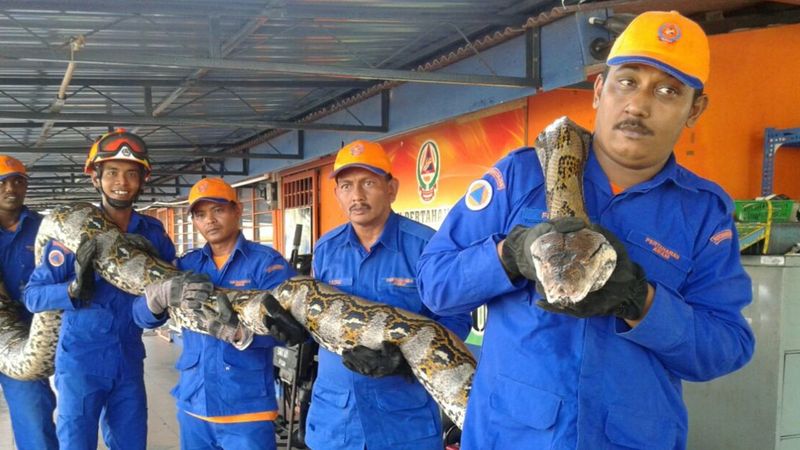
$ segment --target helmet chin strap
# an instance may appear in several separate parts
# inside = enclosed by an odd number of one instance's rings
[[[141,190],[130,200],[117,200],[112,198],[107,194],[104,191],[101,184],[97,189],[105,201],[106,204],[116,209],[127,209],[131,208],[138,198]]]

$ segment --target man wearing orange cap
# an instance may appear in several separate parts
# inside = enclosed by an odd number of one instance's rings
[[[92,264],[96,247],[94,240],[87,240],[73,253],[56,241],[47,242],[43,250],[44,257],[32,274],[25,292],[26,306],[32,311],[63,310],[63,319],[56,355],[55,385],[59,395],[56,426],[60,449],[94,450],[97,446],[98,422],[102,425],[103,438],[108,449],[145,449],[147,430],[147,406],[143,372],[144,348],[141,329],[132,322],[131,304],[136,297],[117,288],[93,273]],[[167,261],[174,260],[175,250],[160,221],[152,217],[139,214],[133,210],[133,205],[150,173],[150,162],[145,143],[139,136],[120,129],[105,134],[92,144],[84,169],[101,195],[101,207],[109,219],[141,246],[152,247],[158,257]]]
[[[134,319],[143,328],[153,328],[161,325],[167,320],[167,306],[180,306],[196,311],[214,336],[197,333],[186,329],[182,330],[183,351],[175,367],[180,371],[179,382],[172,392],[177,401],[181,449],[223,448],[228,449],[272,449],[276,448],[273,421],[278,414],[274,388],[273,347],[283,342],[293,345],[306,339],[307,335],[303,327],[278,305],[277,301],[267,292],[296,273],[286,260],[273,249],[245,239],[240,230],[242,207],[233,188],[220,178],[204,178],[191,187],[188,200],[194,226],[208,242],[205,246],[187,253],[177,261],[178,269],[197,272],[186,277],[147,286],[145,295],[134,302]],[[263,301],[278,316],[265,319],[272,336],[254,336],[241,327],[227,302],[221,301],[217,306],[220,311],[202,307],[202,303],[213,289],[213,285],[230,289],[264,289]]]
[[[709,72],[708,38],[697,24],[675,12],[647,12],[637,17],[615,42],[607,61],[610,69],[596,79],[594,87],[595,129],[583,178],[586,209],[593,229],[604,234],[617,251],[617,265],[607,284],[575,305],[549,304],[537,291],[537,279],[529,245],[545,232],[571,233],[587,225],[572,218],[546,222],[546,189],[534,148],[516,149],[469,187],[467,195],[454,207],[420,258],[418,280],[423,301],[436,313],[463,312],[486,303],[488,315],[481,356],[469,400],[462,438],[463,450],[520,448],[599,449],[684,449],[687,441],[687,411],[682,399],[681,380],[704,381],[730,373],[746,364],[754,352],[754,337],[740,311],[751,301],[751,282],[741,266],[730,198],[716,184],[695,175],[677,164],[672,151],[683,128],[693,126],[709,103],[702,91]]]
[[[0,272],[7,291],[13,301],[21,303],[22,289],[29,278],[34,267],[34,242],[41,220],[41,216],[23,205],[27,190],[28,178],[25,166],[18,160],[10,156],[0,155]],[[47,379],[34,381],[22,381],[0,374],[0,385],[8,405],[15,442],[19,450],[54,449],[58,448],[53,417],[56,401],[55,396]],[[31,314],[24,308],[20,308],[26,320],[30,320]]]
[[[355,141],[338,151],[331,177],[336,178],[335,195],[349,222],[322,236],[314,249],[313,268],[315,277],[347,293],[407,310],[436,319],[463,339],[469,331],[470,317],[468,313],[447,317],[434,316],[421,302],[416,288],[415,269],[418,258],[434,230],[395,213],[390,208],[397,195],[399,184],[392,176],[389,158],[380,144],[364,141]],[[314,385],[306,430],[306,442],[313,450],[439,450],[443,448],[440,414],[436,404],[420,383],[413,379],[407,363],[396,345],[385,343],[377,351],[360,345],[341,356],[320,348],[318,375]]]

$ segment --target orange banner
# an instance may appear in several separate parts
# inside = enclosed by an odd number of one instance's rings
[[[393,174],[401,182],[397,200],[392,204],[395,211],[432,226],[438,226],[446,213],[464,194],[469,184],[481,176],[509,151],[524,145],[526,110],[523,107],[479,118],[455,120],[398,138],[382,142],[392,160]]]

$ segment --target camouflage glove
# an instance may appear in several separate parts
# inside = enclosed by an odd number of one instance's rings
[[[349,369],[360,374],[372,377],[381,377],[389,375],[396,375],[413,376],[411,368],[397,345],[387,342],[383,342],[381,348],[376,350],[360,345],[356,346],[350,350],[342,351],[342,355],[343,364]]]
[[[219,290],[209,301],[190,301],[183,304],[184,310],[193,314],[199,323],[200,328],[204,330],[211,336],[234,345],[241,350],[249,346],[253,339],[253,333],[242,325],[227,296]]]
[[[75,277],[69,284],[67,288],[67,292],[70,298],[81,301],[84,306],[88,304],[94,292],[94,275],[93,262],[97,253],[97,244],[94,239],[90,239],[81,243],[75,253],[75,264],[74,262]]]
[[[509,233],[504,242],[501,258],[503,266],[511,280],[523,277],[536,282],[537,290],[541,291],[540,284],[537,278],[530,247],[541,236],[550,232],[556,231],[564,234],[577,231],[585,227],[583,220],[571,216],[550,221],[541,223],[531,228],[518,225]]]
[[[645,307],[648,289],[648,284],[644,271],[641,266],[631,261],[623,244],[618,240],[614,234],[597,224],[591,224],[590,229],[604,235],[617,253],[617,264],[609,279],[601,289],[589,293],[582,301],[572,304],[550,304],[544,299],[537,301],[537,306],[551,312],[565,314],[580,318],[609,315],[613,315],[622,319],[637,320],[641,318]]]
[[[275,297],[268,293],[265,293],[262,303],[268,314],[264,316],[264,326],[268,329],[271,336],[289,346],[293,346],[306,341],[309,336],[305,328],[287,311],[281,306]]]
[[[190,272],[185,272],[179,275],[161,282],[149,284],[145,288],[145,295],[148,308],[154,315],[159,316],[169,307],[178,307],[185,306],[192,309],[191,304],[202,302],[210,295],[214,287],[207,275]]]

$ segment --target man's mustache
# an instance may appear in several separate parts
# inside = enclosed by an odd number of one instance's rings
[[[355,209],[370,209],[370,206],[367,204],[355,204],[351,206],[350,206],[348,210],[352,212]]]
[[[614,129],[617,130],[627,130],[636,132],[641,134],[648,135],[654,135],[653,131],[646,126],[639,120],[631,119],[627,119],[615,124]]]

